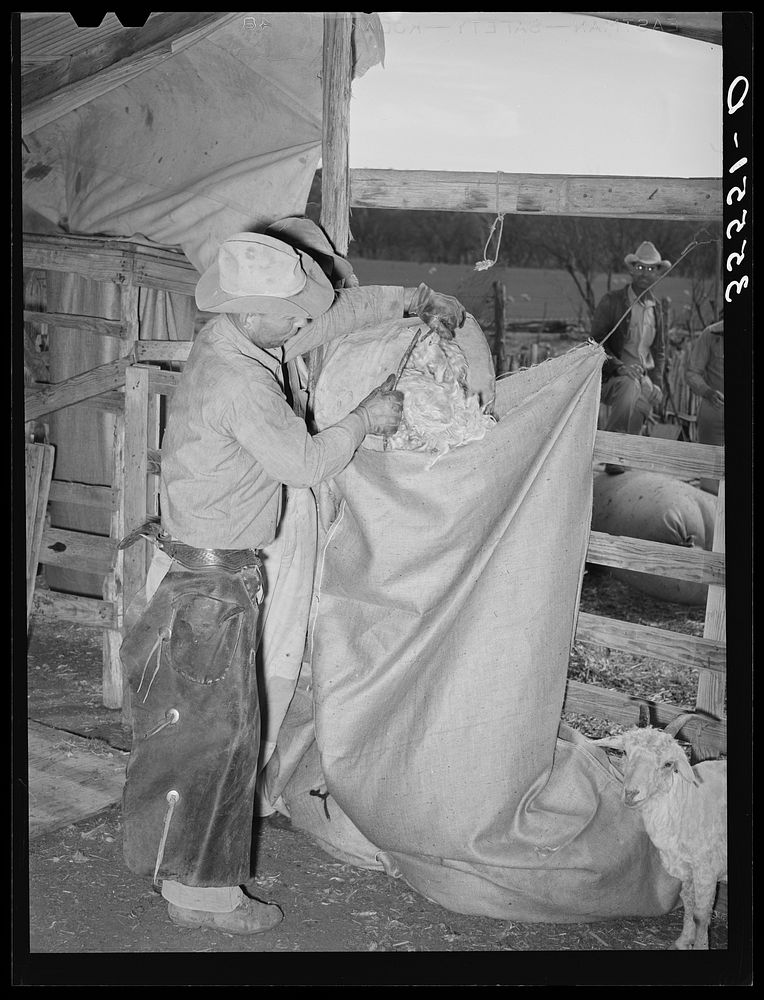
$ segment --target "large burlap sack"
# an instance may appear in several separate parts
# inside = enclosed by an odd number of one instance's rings
[[[573,921],[667,912],[677,900],[678,883],[667,875],[640,822],[620,801],[621,779],[599,750],[581,737],[558,731],[591,519],[592,457],[599,401],[602,348],[588,345],[496,383],[496,426],[481,439],[450,451],[433,464],[421,453],[380,450],[369,440],[332,485],[338,502],[319,555],[309,637],[315,752],[311,748],[310,720],[287,715],[294,761],[274,753],[278,789],[294,822],[338,856],[354,864],[379,865],[451,910],[527,921]],[[323,811],[316,789],[342,811],[336,827]],[[328,364],[349,365],[339,344]],[[362,355],[352,352],[362,378]]]
[[[716,500],[713,496],[684,481],[662,474],[640,471],[629,471],[619,475],[598,474],[594,480],[592,529],[610,534],[663,542],[679,546],[711,550],[713,545],[713,531]],[[664,600],[690,606],[706,604],[707,585],[619,568],[610,568],[611,574],[642,593]]]

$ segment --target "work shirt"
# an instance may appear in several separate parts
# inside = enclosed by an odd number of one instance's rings
[[[647,372],[655,366],[651,351],[656,332],[655,310],[656,302],[652,297],[644,296],[639,300],[630,285],[628,291],[629,302],[632,306],[630,317],[627,337],[624,342],[620,361],[625,364],[638,364]]]
[[[699,397],[707,398],[715,391],[724,393],[724,346],[723,323],[716,323],[704,329],[693,345],[686,373],[686,382]]]
[[[282,363],[360,327],[403,316],[403,289],[394,285],[341,290],[330,310],[306,326],[282,348],[266,350],[253,344],[223,313],[202,327],[194,342],[179,385],[172,398],[167,429],[163,440],[160,494],[162,525],[173,537],[196,548],[260,548],[274,540],[280,512],[282,485],[307,488],[335,475],[346,466],[365,435],[365,421],[354,412],[320,433],[311,436],[304,421],[291,410],[284,393],[281,373]]]

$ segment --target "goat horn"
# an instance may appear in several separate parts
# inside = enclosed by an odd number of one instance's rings
[[[664,727],[664,731],[671,736],[674,737],[679,733],[686,724],[688,722],[697,716],[693,713],[682,713],[673,719]]]

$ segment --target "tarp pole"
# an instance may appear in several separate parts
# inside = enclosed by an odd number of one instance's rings
[[[349,113],[353,65],[352,44],[353,18],[351,12],[323,12],[323,60],[322,163],[320,224],[337,252],[346,255],[349,243],[350,181],[349,168]],[[308,395],[312,398],[321,366],[323,348],[319,347],[310,352],[308,363]]]
[[[323,128],[322,151],[321,225],[339,253],[346,255],[349,243],[349,211],[350,193],[349,170],[349,119],[352,73],[352,38],[353,20],[351,12],[324,12],[323,55]]]

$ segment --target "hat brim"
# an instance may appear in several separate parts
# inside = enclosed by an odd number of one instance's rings
[[[355,272],[347,259],[336,253],[321,228],[310,219],[299,217],[288,217],[270,224],[264,232],[281,240],[298,250],[303,249],[316,259],[331,280],[339,279],[344,280]]]
[[[205,272],[196,284],[195,297],[197,307],[205,312],[255,313],[269,316],[306,318],[314,319],[328,310],[334,301],[334,290],[318,263],[307,253],[297,249],[306,278],[306,283],[300,291],[288,297],[280,297],[264,295],[234,296],[221,289],[218,259]]]
[[[642,260],[633,254],[627,254],[624,260],[626,264],[630,266],[637,263],[645,264],[649,263]],[[661,260],[657,266],[664,271],[671,267],[671,262],[667,260]]]

